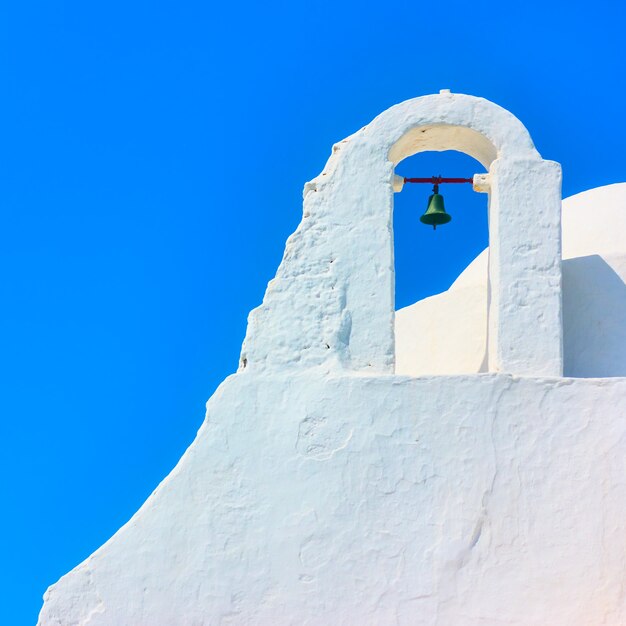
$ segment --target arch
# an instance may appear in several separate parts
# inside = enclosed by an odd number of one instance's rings
[[[389,145],[389,160],[396,164],[409,156],[425,150],[441,151],[456,150],[472,156],[488,169],[495,159],[515,157],[542,160],[526,128],[512,113],[485,99],[461,94],[452,94],[445,91],[436,95],[424,96],[407,101],[392,107],[378,116],[371,124],[372,132],[384,137]]]
[[[388,156],[390,161],[396,165],[403,160],[418,153],[428,151],[444,151],[453,150],[464,153],[476,159],[487,169],[497,157],[497,148],[486,136],[470,128],[458,126],[440,124],[427,126],[416,126],[410,129],[391,146]]]
[[[531,375],[562,375],[560,235],[560,165],[540,158],[525,127],[511,113],[482,98],[445,92],[410,100],[390,108],[358,132],[335,145],[323,173],[305,185],[303,220],[289,240],[275,279],[270,282],[262,305],[250,313],[240,368],[272,369],[319,367],[390,373],[394,372],[394,278],[392,221],[395,165],[404,158],[423,150],[456,150],[471,155],[488,168],[489,174],[480,189],[489,193],[490,287],[488,346],[489,370]]]

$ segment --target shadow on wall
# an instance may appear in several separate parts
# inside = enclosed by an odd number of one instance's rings
[[[564,347],[564,375],[571,377],[605,377],[626,376],[626,285],[618,274],[598,255],[592,255],[564,260],[562,265],[563,275],[563,325]]]

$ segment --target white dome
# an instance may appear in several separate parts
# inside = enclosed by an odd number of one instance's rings
[[[563,261],[564,376],[589,377],[626,376],[626,183],[618,183],[582,192],[563,200],[562,232]],[[487,275],[488,253],[487,248],[473,260],[446,292],[427,298],[396,312],[396,373],[408,375],[476,373],[486,370],[487,316]]]

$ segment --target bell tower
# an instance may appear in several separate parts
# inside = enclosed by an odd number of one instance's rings
[[[337,144],[322,174],[305,185],[303,222],[290,239],[276,278],[269,284],[263,304],[251,313],[240,366],[271,370],[289,363],[301,369],[314,366],[393,373],[394,369],[394,326],[393,193],[399,189],[394,166],[417,152],[455,150],[476,158],[489,172],[474,178],[474,189],[489,194],[489,289],[487,355],[487,371],[536,376],[559,376],[563,375],[561,301],[561,165],[541,158],[523,124],[514,115],[485,99],[443,91],[438,94],[416,98],[390,108],[357,133]],[[439,194],[434,192],[425,219],[434,226],[447,218]],[[326,313],[321,318],[316,311],[323,301]]]

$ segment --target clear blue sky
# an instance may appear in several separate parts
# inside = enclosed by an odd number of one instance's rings
[[[394,103],[443,88],[483,96],[511,110],[526,124],[543,156],[563,163],[565,195],[626,179],[626,51],[624,2],[519,2],[257,2],[221,3],[178,1],[4,2],[0,10],[1,133],[0,200],[2,487],[0,625],[34,624],[45,588],[85,558],[124,524],[176,463],[202,423],[205,401],[236,366],[249,310],[258,304],[282,256],[284,241],[300,221],[302,185],[321,171],[333,143],[354,132]],[[404,305],[445,288],[486,243],[485,199],[468,189],[444,191],[453,222],[435,234],[418,223],[429,189],[412,187],[398,197],[396,221],[398,305]],[[406,176],[467,176],[482,169],[468,157],[447,154],[414,156],[397,168]]]

